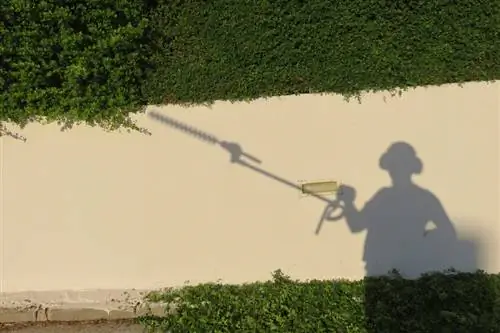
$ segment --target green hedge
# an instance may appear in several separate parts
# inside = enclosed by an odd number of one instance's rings
[[[489,0],[307,0],[216,0],[210,1],[195,0],[191,1],[170,1],[171,6],[162,6],[154,18],[155,25],[164,28],[165,36],[172,37],[165,63],[150,87],[155,96],[165,96],[167,102],[202,102],[224,99],[238,100],[264,96],[316,92],[335,92],[349,95],[364,90],[383,90],[403,87],[500,78],[500,2]]]
[[[397,332],[420,333],[487,333],[500,332],[500,275],[488,275],[483,272],[471,273],[459,273],[453,272],[428,274],[416,280],[406,280],[397,275],[367,278],[363,281],[352,282],[340,280],[299,282],[292,280],[278,270],[269,282],[240,285],[205,284],[152,294],[148,297],[153,301],[174,302],[177,306],[176,312],[164,318],[146,317],[140,319],[149,329],[173,333],[242,332],[310,333],[314,332],[371,333],[393,333]]]
[[[2,0],[0,6],[0,119],[23,124],[32,119],[46,117],[50,120],[83,121],[112,127],[126,122],[128,112],[138,110],[147,103],[202,103],[217,100],[242,100],[265,96],[314,92],[333,92],[351,95],[364,90],[382,90],[444,83],[500,79],[500,2],[489,0],[337,0],[239,0],[148,0]]]
[[[150,14],[147,1],[111,0],[2,0],[0,7],[0,120],[7,120],[23,125],[27,122],[41,117],[65,122],[83,121],[112,127],[126,121],[127,111],[136,110],[147,102],[143,91],[148,72],[152,69],[151,58],[154,45],[154,37],[149,18]]]

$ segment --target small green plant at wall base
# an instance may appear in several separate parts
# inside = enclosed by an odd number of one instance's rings
[[[408,280],[396,274],[380,277],[372,277],[359,281],[336,280],[324,281],[315,280],[302,282],[293,280],[277,270],[270,281],[238,285],[228,285],[211,283],[154,293],[148,295],[149,301],[175,304],[175,311],[163,318],[145,317],[139,319],[146,327],[172,333],[183,332],[197,333],[208,332],[294,332],[298,333],[323,332],[367,333],[384,332],[418,333],[443,332],[468,332],[487,333],[500,332],[500,275],[487,274],[481,271],[474,273],[460,273],[451,271],[424,275],[420,279]]]
[[[97,124],[110,130],[122,126],[135,128],[128,113],[141,111],[146,104],[181,103],[210,103],[216,100],[248,100],[261,97],[305,93],[338,93],[352,97],[362,91],[397,90],[418,86],[471,81],[500,79],[500,2],[480,0],[434,1],[328,0],[240,0],[187,1],[179,0],[66,0],[3,0],[0,5],[0,121],[8,121],[23,125],[32,120],[59,121],[66,125],[78,122]]]

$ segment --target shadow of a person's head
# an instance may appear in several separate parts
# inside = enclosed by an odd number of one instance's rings
[[[423,163],[417,155],[415,149],[409,144],[405,142],[396,142],[392,144],[380,158],[379,163],[380,168],[388,172],[392,180],[393,186],[403,186],[411,184],[412,180],[412,176],[422,173],[423,169]]]

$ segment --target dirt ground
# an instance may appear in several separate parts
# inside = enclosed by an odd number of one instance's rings
[[[112,321],[90,322],[62,322],[56,323],[50,322],[23,324],[0,324],[0,332],[31,333],[110,333],[147,333],[143,326],[138,324],[135,321],[125,320],[123,321]]]

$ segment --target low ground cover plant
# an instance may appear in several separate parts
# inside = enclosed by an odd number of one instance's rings
[[[500,332],[500,275],[493,275],[482,272],[468,273],[447,272],[427,274],[416,280],[407,280],[396,274],[380,277],[365,278],[361,281],[334,280],[324,281],[296,281],[276,270],[271,281],[240,285],[206,284],[153,293],[147,297],[152,301],[175,304],[176,310],[166,318],[146,317],[139,319],[146,327],[167,332],[278,332],[326,332],[360,333],[405,332],[411,333],[450,332]]]

